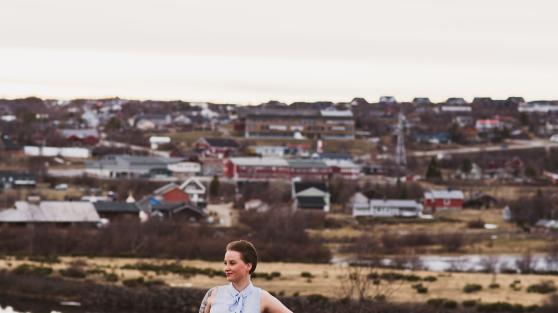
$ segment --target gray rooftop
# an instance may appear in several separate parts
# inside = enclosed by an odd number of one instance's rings
[[[68,201],[44,201],[37,205],[23,201],[19,201],[15,203],[15,209],[8,209],[0,212],[0,222],[21,223],[39,222],[78,223],[85,222],[94,223],[99,222],[100,218],[92,203],[88,202]]]
[[[295,168],[326,168],[328,167],[325,162],[321,161],[322,160],[306,159],[289,159],[285,161],[287,161],[290,167]]]

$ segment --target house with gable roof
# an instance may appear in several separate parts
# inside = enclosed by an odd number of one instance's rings
[[[45,224],[68,225],[95,225],[100,222],[100,218],[92,203],[88,202],[72,201],[43,201],[38,203],[34,203],[25,201],[17,201],[14,208],[0,211],[0,224],[15,225],[28,225]]]
[[[194,144],[195,149],[199,152],[204,156],[209,157],[213,157],[221,159],[225,158],[234,154],[237,152],[239,147],[237,142],[235,140],[227,138],[199,138]]]
[[[140,219],[141,210],[139,206],[134,202],[124,202],[102,201],[97,201],[93,203],[93,204],[97,212],[100,216],[102,218],[108,219],[111,222],[120,221],[118,222],[131,221],[136,221]]]
[[[326,212],[330,212],[330,195],[329,190],[325,183],[319,182],[307,182],[293,181],[292,185],[293,205],[293,209],[314,210],[320,210]]]
[[[434,213],[441,210],[462,209],[464,202],[464,193],[459,190],[431,190],[424,193],[424,199],[423,204],[424,208],[429,210]]]
[[[164,129],[172,124],[172,119],[171,115],[167,114],[155,114],[149,113],[151,114],[142,114],[137,116],[131,120],[131,124],[136,128],[143,130]]]
[[[118,178],[122,177],[135,178],[139,177],[165,179],[171,180],[176,178],[171,177],[171,172],[168,168],[169,165],[181,162],[183,158],[170,158],[158,156],[143,156],[121,155],[108,155],[98,160],[86,160],[85,165],[86,173],[94,176],[108,178]]]
[[[352,213],[354,217],[419,217],[421,214],[424,206],[415,200],[399,199],[372,199],[368,200],[363,194],[356,194],[356,201],[353,202]]]
[[[185,192],[189,197],[190,201],[200,208],[206,208],[207,189],[198,179],[194,177],[190,177],[185,181],[181,184],[179,188]]]
[[[162,201],[167,202],[183,202],[187,203],[191,201],[190,200],[189,194],[184,191],[180,186],[174,183],[169,183],[157,189],[153,192],[153,196]]]
[[[100,138],[98,131],[95,129],[64,129],[60,131],[63,138],[68,141],[74,143],[82,145],[94,145],[98,143]]]

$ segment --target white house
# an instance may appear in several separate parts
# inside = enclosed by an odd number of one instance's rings
[[[171,142],[171,138],[167,136],[151,136],[149,139],[150,144],[152,149],[156,150],[161,145],[170,144]]]
[[[465,113],[470,112],[472,111],[472,107],[467,105],[450,105],[446,104],[441,106],[441,112],[452,112]]]
[[[518,106],[518,111],[521,112],[532,112],[545,113],[554,112],[558,111],[558,106],[551,102],[547,101],[534,101],[527,103],[523,103]]]
[[[190,198],[190,201],[197,205],[199,207],[204,207],[206,202],[206,188],[199,180],[194,177],[191,177],[185,181],[181,184],[179,188],[188,194]]]
[[[252,199],[250,200],[245,202],[244,207],[245,211],[255,211],[259,213],[263,213],[269,211],[270,207],[267,203],[259,199]]]
[[[282,146],[253,146],[254,152],[259,155],[263,157],[281,157],[285,156],[286,152],[286,147]]]
[[[383,217],[418,217],[422,214],[423,205],[414,200],[407,200],[391,199],[387,200],[379,199],[371,199],[367,207],[361,202],[353,204],[353,216],[356,217],[360,216]]]
[[[325,212],[330,212],[330,195],[329,191],[327,187],[324,183],[312,182],[304,182],[294,181],[292,185],[293,203],[294,209],[313,210],[321,210]]]

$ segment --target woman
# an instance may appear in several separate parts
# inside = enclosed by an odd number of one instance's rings
[[[289,309],[284,306],[280,301],[266,291],[253,286],[250,279],[250,275],[255,271],[258,259],[256,250],[252,243],[244,240],[230,242],[226,247],[226,251],[224,259],[224,269],[226,277],[230,284],[211,288],[206,294],[200,307],[199,313],[292,313]]]

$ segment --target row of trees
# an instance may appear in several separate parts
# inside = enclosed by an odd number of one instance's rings
[[[521,198],[509,205],[512,220],[521,225],[527,226],[532,225],[541,219],[558,219],[558,213],[557,198],[555,194],[551,193],[546,193],[540,190],[538,190],[535,195],[529,198]]]
[[[317,227],[323,224],[323,216],[307,216],[302,213],[274,212],[264,214],[251,213],[241,218],[245,226],[228,229],[215,228],[168,221],[151,221],[145,224],[135,223],[114,223],[105,228],[97,229],[78,227],[61,228],[52,226],[36,226],[32,228],[1,228],[0,254],[45,255],[67,255],[175,258],[217,260],[222,260],[225,244],[230,241],[241,239],[248,239],[256,245],[262,259],[268,261],[319,262],[328,262],[331,257],[329,250],[318,240],[309,237],[305,229],[313,225]]]

